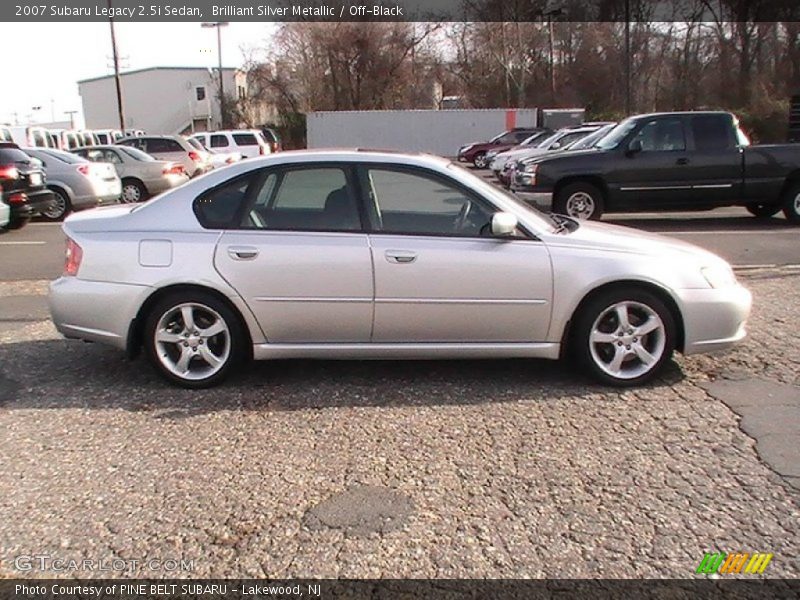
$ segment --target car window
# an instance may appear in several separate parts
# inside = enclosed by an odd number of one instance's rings
[[[89,160],[93,162],[104,162],[104,155],[102,150],[89,149],[82,152],[85,157]]]
[[[560,148],[564,148],[581,139],[587,136],[589,132],[575,132],[566,134],[562,138],[558,140],[559,145]]]
[[[115,164],[120,164],[123,162],[121,158],[118,153],[114,150],[108,149],[102,150],[103,162]]]
[[[517,132],[509,132],[502,135],[495,139],[495,142],[499,144],[514,144],[517,140]]]
[[[262,177],[252,205],[243,220],[241,227],[274,230],[341,231],[360,231],[362,227],[356,196],[348,183],[345,171],[339,167],[319,167],[315,168],[287,169],[277,172],[265,173]]]
[[[186,142],[191,146],[197,150],[203,151],[205,150],[203,146],[200,142],[200,141],[195,138],[186,138]]]
[[[167,138],[148,138],[144,141],[146,142],[145,151],[149,153],[160,153],[181,152],[185,151],[179,143],[175,140]]]
[[[680,151],[686,149],[685,136],[683,124],[682,120],[677,118],[667,118],[663,119],[657,119],[647,122],[634,137],[632,141],[640,140],[643,151]]]
[[[256,137],[253,133],[239,133],[232,136],[236,145],[241,146],[251,146],[258,145],[258,141]]]
[[[87,162],[84,158],[71,153],[58,151],[59,150],[42,150],[41,154],[67,164],[79,164]]]
[[[98,141],[102,144],[106,144],[110,142],[108,134],[104,133],[96,133]]]
[[[248,174],[243,177],[239,177],[209,191],[195,200],[193,208],[196,216],[203,227],[213,229],[224,229],[230,227],[246,199],[248,190],[253,180],[253,174]]]
[[[277,142],[277,138],[275,134],[272,130],[267,129],[263,130],[262,129],[262,134],[265,139],[269,142]]]
[[[229,146],[229,142],[226,135],[215,134],[210,136],[210,144],[211,148],[216,148],[225,147]]]
[[[731,133],[731,122],[729,118],[724,115],[700,115],[691,117],[691,125],[694,138],[695,148],[698,151],[714,151],[732,149],[734,145]]]
[[[380,216],[379,230],[387,233],[477,236],[485,233],[494,210],[489,206],[463,191],[458,186],[432,174],[381,168],[368,168],[368,179],[371,195]]]
[[[131,147],[121,147],[120,150],[125,154],[138,161],[151,162],[156,161],[153,157],[137,148]]]
[[[517,142],[521,142],[523,141],[530,136],[530,132],[526,131],[520,131],[514,133],[514,140]]]
[[[25,164],[30,164],[30,157],[22,151],[16,148],[11,148],[7,147],[5,148],[0,148],[0,161],[8,163]]]

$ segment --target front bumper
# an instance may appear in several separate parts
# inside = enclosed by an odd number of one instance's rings
[[[64,276],[52,282],[49,289],[48,304],[55,327],[65,337],[107,344],[125,350],[130,326],[145,298],[149,295],[151,288],[146,286],[82,280],[76,277]]]
[[[677,292],[684,323],[685,338],[683,351],[684,355],[722,351],[726,350],[746,337],[746,322],[752,306],[752,296],[749,290],[739,284],[728,288],[712,289],[685,289]]]

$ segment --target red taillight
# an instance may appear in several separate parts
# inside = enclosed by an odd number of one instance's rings
[[[193,151],[189,151],[188,155],[190,159],[191,160],[196,162],[200,160],[200,156],[197,152]]]
[[[27,201],[27,194],[19,192],[21,193],[13,193],[9,195],[6,199],[9,204],[18,204],[23,203]]]
[[[271,142],[270,145],[272,152],[277,152],[281,151],[281,146],[279,142]]]
[[[71,276],[76,276],[82,259],[82,248],[73,240],[67,237],[66,246],[64,275]]]
[[[15,180],[19,178],[19,172],[17,168],[13,166],[9,165],[0,165],[0,180],[4,179],[7,180]]]
[[[90,170],[90,165],[85,164],[81,164],[77,166],[78,173],[79,172],[85,176],[89,176]]]
[[[173,174],[177,175],[185,172],[183,165],[179,164],[171,164],[164,167],[163,172],[164,175],[168,175]]]
[[[261,155],[266,155],[265,148],[263,145],[259,145],[259,154]]]

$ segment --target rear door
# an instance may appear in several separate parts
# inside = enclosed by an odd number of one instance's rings
[[[352,169],[347,165],[331,163],[266,169],[216,188],[198,200],[197,212],[205,226],[226,228],[217,245],[215,264],[218,271],[247,302],[270,343],[361,343],[370,341],[373,311],[373,273],[368,239],[362,228],[361,216],[353,184]]]

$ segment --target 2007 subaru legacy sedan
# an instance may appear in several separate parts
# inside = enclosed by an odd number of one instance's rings
[[[244,162],[203,176],[142,205],[101,208],[69,217],[62,227],[68,238],[64,275],[50,285],[49,303],[55,325],[64,336],[109,344],[135,356],[142,348],[160,373],[170,381],[192,389],[217,384],[248,358],[390,359],[535,357],[553,359],[569,355],[603,383],[624,386],[639,384],[653,377],[677,349],[686,354],[725,349],[743,338],[752,298],[723,259],[687,243],[620,227],[542,214],[448,160],[431,156],[357,150],[288,152]]]

